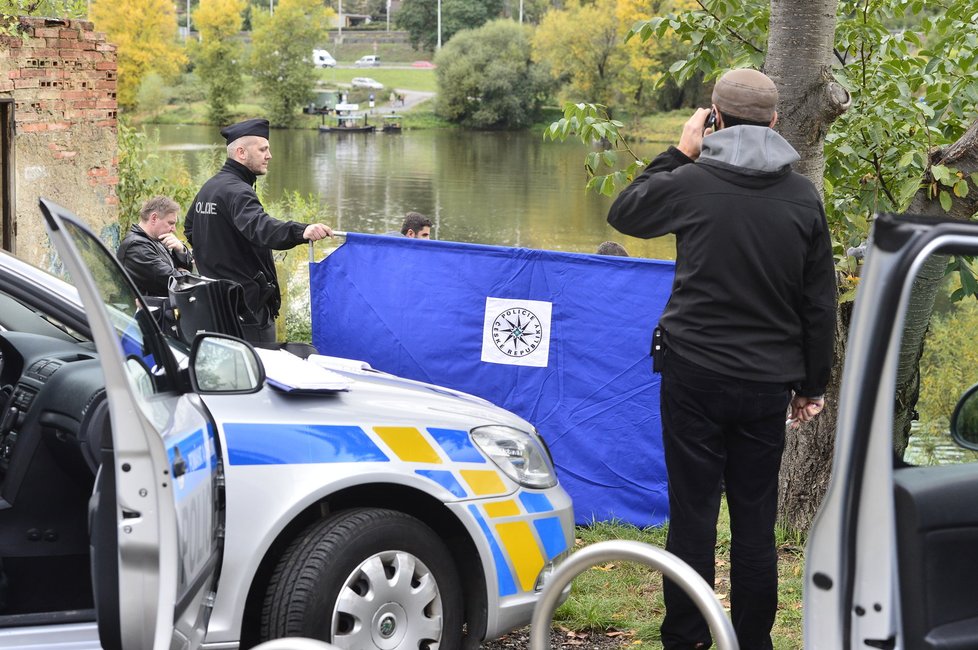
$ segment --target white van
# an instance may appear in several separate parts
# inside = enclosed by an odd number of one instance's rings
[[[355,64],[356,67],[375,67],[380,65],[380,57],[376,55],[365,55],[356,61]]]
[[[313,65],[318,68],[333,67],[336,65],[336,61],[327,50],[319,49],[313,49],[312,59]]]

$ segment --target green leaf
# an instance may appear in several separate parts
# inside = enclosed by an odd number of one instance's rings
[[[959,264],[958,269],[958,273],[962,288],[966,295],[978,295],[978,281],[970,268],[965,264]]]
[[[609,197],[613,195],[615,190],[615,186],[614,179],[613,175],[604,176],[601,182],[600,193]]]
[[[940,190],[939,197],[940,203],[945,212],[949,212],[952,206],[952,199],[950,195],[946,190]]]
[[[963,179],[959,179],[953,186],[953,191],[954,195],[960,198],[964,198],[968,196],[969,191],[969,187],[967,181]]]
[[[934,179],[944,184],[946,184],[950,177],[950,171],[946,166],[940,165],[933,165],[930,171]]]
[[[591,174],[597,167],[599,163],[599,158],[600,154],[597,152],[589,152],[586,157],[585,162],[585,166]]]
[[[852,302],[854,299],[856,294],[857,288],[853,288],[848,290],[841,294],[838,298],[838,303],[845,303]]]

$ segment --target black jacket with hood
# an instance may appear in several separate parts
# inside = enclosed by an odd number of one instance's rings
[[[791,145],[771,128],[742,125],[721,130],[704,138],[701,155],[695,162],[673,146],[659,156],[615,199],[607,221],[622,233],[644,238],[675,234],[678,259],[672,293],[660,321],[668,348],[689,361],[725,376],[762,382],[786,382],[801,396],[814,397],[824,394],[831,368],[836,314],[836,284],[831,243],[820,195],[808,180],[790,168],[800,158]]]

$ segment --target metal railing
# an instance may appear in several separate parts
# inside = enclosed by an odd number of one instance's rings
[[[532,617],[530,636],[530,650],[547,650],[551,648],[550,637],[553,615],[561,599],[562,592],[577,576],[594,566],[610,561],[632,561],[644,564],[658,570],[682,588],[691,599],[704,617],[714,638],[718,650],[740,650],[732,625],[712,589],[694,569],[674,555],[658,547],[634,541],[614,540],[594,544],[577,551],[559,565],[545,585]]]

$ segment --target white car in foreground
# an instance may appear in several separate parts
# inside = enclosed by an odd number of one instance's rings
[[[343,360],[321,359],[313,375],[332,365],[330,387],[266,381],[266,365],[311,364],[280,351],[258,353],[248,343],[221,334],[199,333],[190,347],[163,334],[113,255],[82,222],[59,206],[41,200],[46,226],[75,288],[8,255],[0,253],[0,643],[0,648],[64,649],[238,648],[289,635],[327,640],[342,648],[457,648],[474,645],[526,623],[553,566],[573,545],[573,516],[569,496],[559,487],[546,446],[529,423],[480,399],[435,386],[408,381]]]

